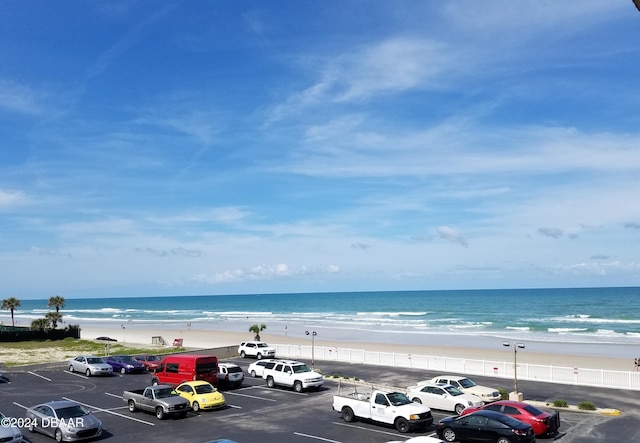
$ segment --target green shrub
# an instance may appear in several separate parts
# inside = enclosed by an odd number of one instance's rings
[[[587,401],[581,401],[578,405],[578,409],[583,410],[589,410],[591,411],[596,410],[594,403]]]
[[[568,405],[567,401],[561,399],[557,399],[553,401],[553,405],[554,407],[558,407],[567,408],[568,406]]]
[[[500,394],[502,400],[508,400],[509,398],[509,394],[507,390],[503,388],[499,388],[498,391]]]

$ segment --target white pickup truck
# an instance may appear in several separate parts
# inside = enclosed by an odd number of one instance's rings
[[[297,392],[310,389],[318,389],[324,384],[324,379],[322,375],[312,370],[304,363],[296,361],[280,360],[276,360],[271,362],[264,368],[262,377],[266,380],[267,386],[271,388],[277,385],[291,387]]]
[[[359,393],[355,387],[353,392],[344,395],[339,387],[338,394],[333,396],[333,410],[340,413],[345,422],[351,422],[357,419],[366,419],[381,423],[392,424],[400,433],[405,433],[412,429],[429,427],[433,422],[432,414],[429,407],[412,402],[403,392],[391,392],[372,389],[370,393]]]

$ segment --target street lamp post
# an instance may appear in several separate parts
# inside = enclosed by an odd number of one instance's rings
[[[507,341],[503,341],[503,346],[508,347],[512,346],[514,351],[514,392],[509,393],[509,399],[516,401],[523,401],[523,394],[518,391],[517,368],[517,355],[518,349],[524,349],[525,345],[523,343],[519,343],[515,342],[511,343]]]
[[[314,364],[314,347],[315,347],[314,343],[315,337],[317,334],[317,332],[315,331],[305,331],[305,335],[311,335],[312,341],[312,369],[315,369]]]

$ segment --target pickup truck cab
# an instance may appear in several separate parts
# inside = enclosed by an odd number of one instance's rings
[[[333,396],[333,410],[340,413],[345,422],[351,422],[357,419],[365,419],[380,423],[393,425],[400,433],[405,433],[412,429],[429,427],[433,422],[433,417],[429,407],[412,402],[404,393],[391,391],[373,390],[369,393],[359,393],[356,388],[352,393],[342,394],[339,388],[339,394]]]
[[[270,369],[269,365],[264,368],[262,377],[266,380],[267,386],[271,388],[277,385],[291,387],[297,392],[310,389],[318,389],[323,385],[324,380],[322,375],[312,370],[304,363],[298,361],[276,360]]]
[[[155,413],[156,417],[161,420],[170,415],[176,415],[182,418],[185,417],[190,408],[190,402],[186,399],[177,394],[173,387],[168,385],[153,385],[139,390],[123,391],[123,400],[128,406],[129,412],[135,412],[139,410]]]

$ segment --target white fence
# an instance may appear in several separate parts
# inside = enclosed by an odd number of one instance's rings
[[[360,349],[302,345],[275,345],[278,356],[285,356],[290,358],[328,360],[364,364],[457,373],[462,374],[488,376],[510,379],[514,378],[514,362],[495,361],[436,356],[368,351]],[[517,372],[518,380],[525,380],[618,389],[640,390],[640,371],[619,371],[599,369],[564,367],[523,363],[518,363]]]

